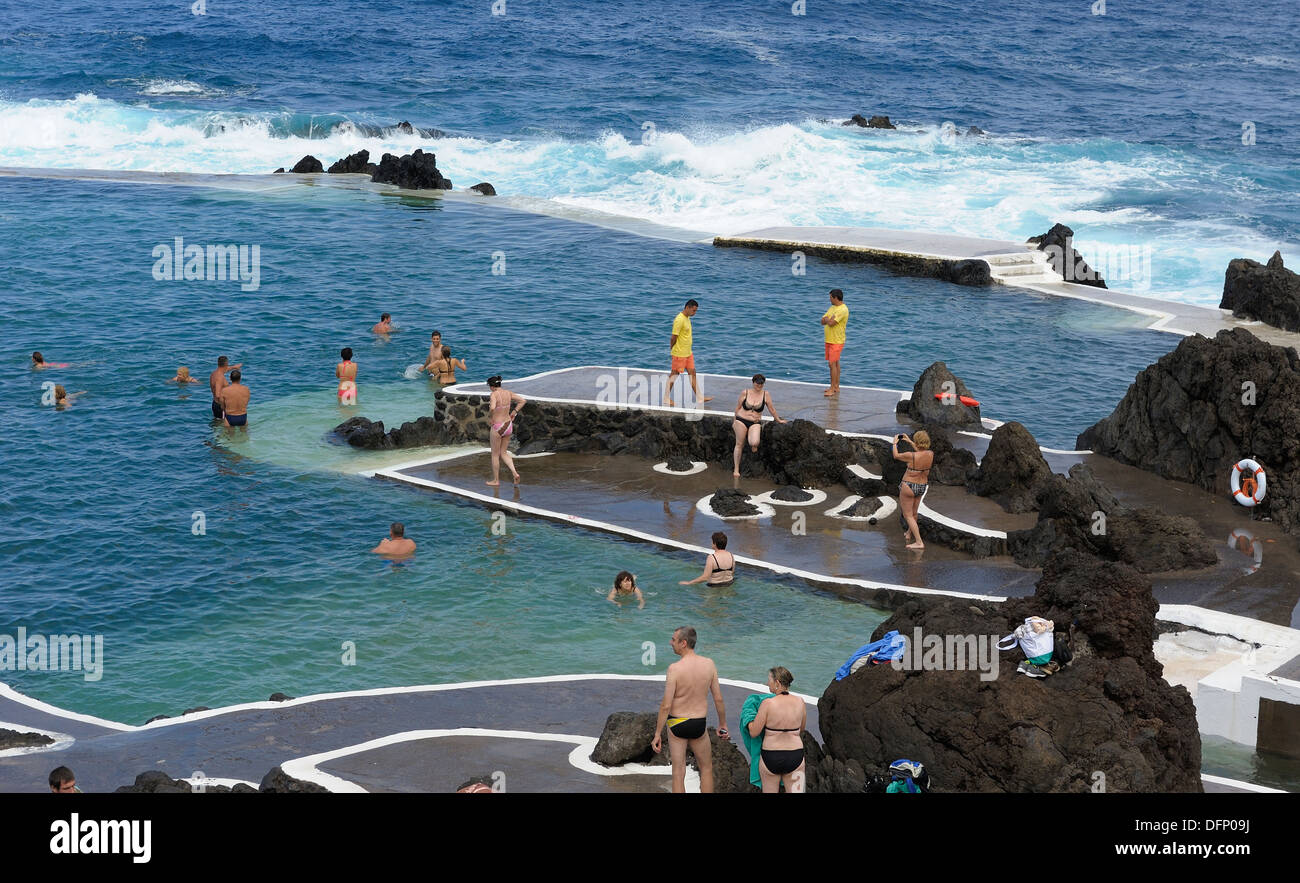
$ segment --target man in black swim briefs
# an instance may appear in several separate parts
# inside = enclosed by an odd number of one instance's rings
[[[668,667],[664,697],[660,706],[651,748],[657,753],[662,750],[662,731],[666,721],[669,726],[669,745],[672,764],[672,793],[685,793],[685,759],[688,746],[695,755],[700,773],[700,793],[712,793],[714,788],[710,741],[707,734],[708,695],[712,694],[719,718],[718,737],[724,740],[729,738],[726,722],[725,706],[713,660],[695,653],[696,633],[692,627],[680,627],[673,632],[670,642],[673,651],[682,658]]]

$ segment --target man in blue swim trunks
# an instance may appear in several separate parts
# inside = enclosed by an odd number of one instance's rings
[[[673,650],[681,659],[668,667],[664,697],[660,705],[652,748],[658,754],[662,748],[661,734],[666,721],[669,726],[669,743],[672,766],[672,793],[685,793],[685,760],[688,747],[694,754],[699,768],[701,793],[712,793],[714,789],[711,745],[707,731],[708,695],[712,694],[719,718],[718,734],[720,739],[728,740],[725,708],[714,661],[695,653],[696,631],[690,627],[680,627],[673,632],[670,644]]]
[[[223,387],[219,394],[219,402],[223,410],[223,418],[226,427],[247,426],[247,408],[251,394],[250,389],[241,383],[242,375],[241,370],[235,369],[230,372],[230,382]]]

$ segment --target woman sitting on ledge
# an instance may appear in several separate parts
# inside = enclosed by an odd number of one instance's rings
[[[917,431],[914,439],[904,434],[896,435],[893,442],[892,452],[895,459],[909,464],[899,488],[899,499],[902,515],[909,526],[904,538],[910,541],[905,548],[919,550],[924,549],[916,519],[920,503],[928,488],[928,475],[933,463],[934,453],[929,450],[931,441],[926,431]],[[900,454],[898,450],[899,439],[907,440],[917,450]]]
[[[769,393],[764,390],[765,378],[762,374],[755,374],[752,379],[753,385],[752,389],[742,392],[738,399],[733,422],[736,438],[736,442],[733,453],[734,477],[740,477],[740,461],[743,447],[748,440],[752,452],[757,453],[762,428],[761,415],[765,407],[770,410],[775,421],[779,423],[787,422],[777,415]]]

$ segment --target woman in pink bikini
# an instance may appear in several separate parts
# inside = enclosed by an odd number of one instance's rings
[[[500,463],[503,458],[512,475],[514,484],[519,485],[520,477],[514,466],[513,459],[508,451],[509,439],[513,432],[513,420],[526,402],[525,398],[501,387],[502,379],[500,375],[495,375],[486,380],[491,391],[489,399],[491,427],[490,435],[492,462],[492,480],[485,482],[489,486],[500,486],[499,475]]]
[[[351,361],[353,353],[351,348],[345,348],[340,351],[342,360],[336,367],[336,376],[339,380],[337,394],[340,405],[356,405],[357,391],[355,382],[357,371],[357,365]]]

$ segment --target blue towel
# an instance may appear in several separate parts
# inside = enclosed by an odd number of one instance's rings
[[[759,763],[762,739],[762,734],[756,737],[750,735],[748,726],[756,718],[761,702],[776,695],[771,693],[763,693],[749,695],[743,703],[740,718],[741,731],[746,751],[750,755],[751,769],[750,783],[757,787],[761,787],[761,777],[759,771]]]
[[[878,641],[865,645],[857,650],[837,671],[835,680],[841,680],[850,674],[854,662],[871,653],[875,654],[873,662],[885,662],[894,660],[902,657],[906,649],[906,643],[896,630],[892,630]]]

